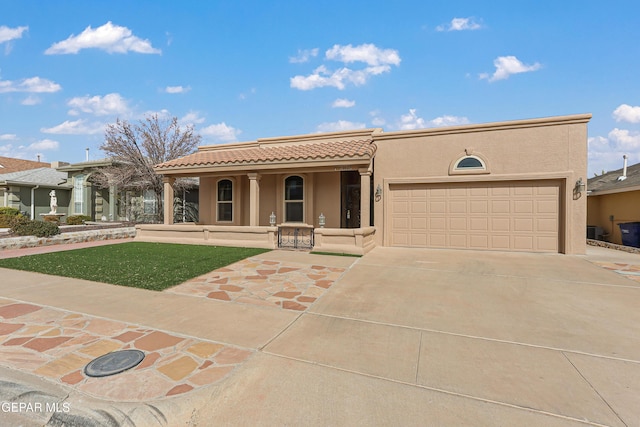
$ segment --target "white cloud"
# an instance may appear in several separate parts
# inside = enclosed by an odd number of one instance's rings
[[[356,103],[355,101],[342,98],[338,98],[333,102],[332,107],[333,108],[349,108],[354,107]]]
[[[640,106],[631,106],[626,104],[622,104],[613,111],[613,117],[617,122],[624,121],[632,123],[640,123]]]
[[[609,140],[613,142],[616,148],[628,151],[640,151],[640,132],[632,132],[628,130],[622,129],[614,128],[608,135]]]
[[[33,77],[31,78],[26,78],[19,81],[0,80],[0,93],[19,92],[42,93],[50,93],[60,91],[62,87],[58,84],[49,80],[38,77]]]
[[[72,35],[65,40],[55,43],[45,51],[45,54],[77,54],[80,50],[85,49],[94,48],[103,50],[109,53],[121,53],[134,52],[146,54],[160,54],[162,50],[154,48],[149,40],[143,40],[133,35],[133,33],[129,28],[115,25],[110,21],[105,24],[94,29],[90,26],[77,36]]]
[[[436,31],[453,31],[476,30],[481,29],[482,25],[476,21],[472,16],[467,18],[453,18],[450,23],[441,25],[436,27]]]
[[[164,90],[166,93],[171,94],[177,94],[189,92],[191,89],[188,85],[187,87],[179,86],[167,86]]]
[[[311,49],[305,49],[303,50],[299,49],[297,55],[297,56],[289,58],[289,62],[292,63],[304,63],[309,61],[312,57],[316,57],[318,54],[319,50],[318,48],[315,48]]]
[[[307,76],[295,76],[290,79],[290,83],[291,87],[301,90],[310,90],[322,87],[334,87],[340,90],[345,89],[348,83],[358,86],[364,85],[367,81],[370,75],[376,75],[381,73],[391,71],[389,66],[370,67],[360,70],[355,70],[345,67],[338,69],[332,73],[323,65],[314,70],[312,74]]]
[[[15,134],[0,134],[0,141],[12,141],[17,140],[17,135]]]
[[[20,26],[15,28],[11,28],[3,25],[4,26],[0,26],[0,43],[2,43],[21,38],[23,33],[28,30],[28,26]]]
[[[336,45],[326,51],[325,59],[340,61],[345,63],[361,62],[369,65],[360,69],[354,69],[343,67],[331,72],[324,64],[318,67],[308,76],[298,75],[290,78],[290,87],[301,90],[310,90],[322,87],[334,87],[342,91],[348,83],[357,86],[364,85],[370,77],[391,71],[391,65],[398,66],[401,60],[397,51],[392,49],[381,49],[372,44],[366,44],[356,46],[348,45]]]
[[[192,124],[199,124],[204,122],[205,118],[201,117],[199,113],[198,112],[190,111],[184,116],[179,120],[179,122],[187,125]]]
[[[467,117],[461,117],[455,116],[445,115],[436,118],[429,121],[430,126],[433,127],[454,126],[467,124],[471,123]]]
[[[204,136],[209,136],[216,140],[224,142],[228,142],[237,141],[237,137],[241,132],[241,130],[235,128],[227,125],[224,121],[222,123],[210,125],[200,130],[199,133]]]
[[[410,130],[419,129],[427,127],[426,121],[422,118],[417,116],[417,109],[410,109],[408,114],[401,115],[400,120],[398,126],[400,130]]]
[[[373,44],[364,44],[356,46],[348,45],[340,45],[336,44],[330,49],[326,51],[325,55],[327,59],[339,61],[346,63],[357,62],[364,62],[370,66],[389,65],[399,65],[401,60],[397,50],[391,49],[381,49]]]
[[[594,172],[600,174],[603,170],[608,171],[620,169],[623,165],[622,156],[626,154],[630,165],[640,162],[640,132],[623,129],[614,128],[606,137],[600,136],[592,137],[588,138],[588,155],[589,177],[593,176]]]
[[[33,151],[37,151],[58,150],[59,148],[59,142],[54,140],[46,139],[30,144],[26,149]]]
[[[80,114],[80,112],[91,114],[98,116],[113,115],[126,115],[130,111],[126,101],[119,93],[113,93],[102,96],[94,96],[92,97],[88,96],[72,98],[67,104],[72,108],[68,113],[75,116]]]
[[[409,113],[401,116],[395,127],[400,130],[411,130],[427,128],[462,125],[470,123],[469,119],[465,117],[445,115],[429,120],[425,120],[424,118],[418,116],[417,109],[409,109]]]
[[[21,102],[22,105],[29,106],[37,105],[41,103],[42,101],[38,96],[32,95],[30,95],[22,101]]]
[[[366,127],[365,123],[354,122],[341,120],[334,122],[328,122],[322,123],[317,126],[317,132],[335,132],[351,130],[358,129],[362,129]]]
[[[531,65],[524,64],[514,56],[500,56],[493,61],[496,68],[494,73],[490,78],[488,73],[483,73],[479,75],[479,79],[488,79],[489,82],[492,82],[509,78],[509,75],[535,71],[541,68],[541,64],[537,62]]]
[[[41,132],[49,134],[68,134],[85,135],[96,134],[104,132],[105,124],[97,122],[87,123],[87,121],[81,119],[74,121],[66,121],[56,126],[49,128],[40,128]]]

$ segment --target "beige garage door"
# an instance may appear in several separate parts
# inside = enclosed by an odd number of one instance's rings
[[[559,252],[560,197],[560,181],[545,180],[541,181],[524,181],[434,184],[399,184],[390,186],[390,229],[390,246],[477,249],[546,252]]]

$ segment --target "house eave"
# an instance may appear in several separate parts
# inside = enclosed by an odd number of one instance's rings
[[[240,162],[224,164],[213,164],[184,166],[167,168],[159,167],[153,168],[157,173],[165,175],[183,174],[195,175],[202,173],[220,172],[243,171],[271,171],[287,169],[299,169],[324,168],[354,166],[368,167],[371,163],[372,157],[366,156],[360,157],[353,157],[338,159],[310,159],[306,161],[283,161],[261,162],[248,163]]]
[[[591,190],[588,194],[589,197],[593,197],[602,195],[622,193],[636,191],[640,191],[640,185],[633,185],[635,186],[631,186],[620,188],[611,189],[605,190]]]

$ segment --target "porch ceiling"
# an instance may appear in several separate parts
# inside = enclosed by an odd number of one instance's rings
[[[312,143],[279,145],[265,144],[247,144],[246,148],[239,144],[229,149],[204,149],[188,156],[166,162],[154,167],[158,173],[177,173],[214,166],[227,168],[232,167],[239,167],[245,169],[279,167],[283,168],[300,166],[327,165],[328,162],[335,161],[342,163],[348,161],[359,164],[368,164],[375,153],[376,147],[371,138],[361,139]]]

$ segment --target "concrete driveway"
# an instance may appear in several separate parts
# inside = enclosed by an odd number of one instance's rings
[[[124,322],[184,337],[240,347],[252,354],[222,380],[183,394],[140,404],[93,400],[75,389],[59,389],[44,381],[22,386],[30,380],[25,373],[0,370],[0,379],[12,381],[11,394],[0,394],[1,402],[44,390],[54,399],[70,401],[79,412],[119,414],[115,425],[225,426],[229,425],[406,426],[586,425],[640,426],[640,283],[608,269],[616,265],[640,265],[640,256],[592,248],[586,257],[511,253],[378,248],[360,259],[278,251],[259,255],[258,267],[282,262],[341,269],[341,276],[304,311],[214,299],[201,296],[142,290],[3,269],[0,296],[18,301]],[[0,413],[0,420],[10,423],[9,414]],[[623,269],[635,275],[634,268]]]
[[[328,293],[242,367],[228,384],[215,390],[209,415],[224,424],[301,425],[566,425],[588,423],[616,426],[640,425],[640,286],[635,282],[597,266],[582,257],[487,252],[378,248],[356,262]]]

